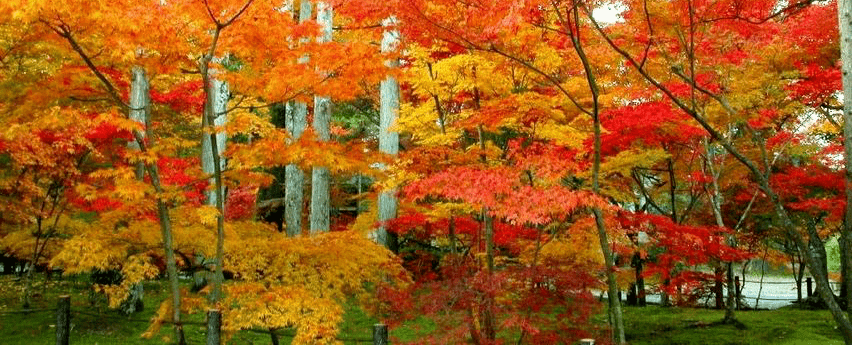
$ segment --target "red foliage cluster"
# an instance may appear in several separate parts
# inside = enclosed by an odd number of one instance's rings
[[[158,162],[158,167],[160,174],[161,183],[168,186],[178,186],[184,188],[184,193],[188,204],[196,206],[203,204],[206,198],[205,193],[208,183],[206,180],[198,179],[196,174],[191,173],[194,170],[198,170],[200,166],[200,159],[195,157],[187,158],[182,158],[162,157]]]
[[[725,238],[730,234],[730,230],[712,226],[694,226],[678,224],[667,217],[659,215],[623,211],[618,214],[617,219],[621,227],[631,233],[645,232],[650,237],[652,246],[665,250],[652,258],[647,259],[646,269],[643,275],[648,276],[659,275],[663,281],[668,281],[669,285],[662,285],[661,289],[672,294],[683,292],[688,292],[687,296],[700,293],[698,288],[707,286],[714,280],[713,276],[691,270],[679,270],[678,267],[727,262],[738,262],[749,258],[753,255],[746,251],[728,245]]]
[[[788,167],[781,172],[774,174],[771,179],[771,184],[788,209],[795,211],[810,213],[815,215],[826,214],[830,220],[842,220],[846,203],[845,199],[843,173],[842,171],[834,171],[825,166],[813,164],[799,167]]]
[[[818,106],[824,102],[829,97],[838,91],[842,89],[841,80],[841,73],[838,66],[822,66],[816,63],[809,63],[803,67],[801,63],[798,64],[802,78],[788,86],[791,96],[798,99],[811,106]]]
[[[149,90],[153,102],[169,105],[169,107],[178,112],[198,114],[202,113],[204,102],[204,95],[202,86],[203,82],[199,80],[182,83],[177,85],[171,90],[162,93],[154,89]]]
[[[705,135],[705,131],[691,124],[688,116],[679,111],[674,110],[671,105],[665,102],[646,102],[638,105],[622,107],[603,113],[601,119],[602,125],[608,132],[601,136],[603,156],[611,156],[631,147],[637,142],[650,147],[658,147],[670,143],[684,143]]]
[[[578,339],[588,337],[606,340],[606,333],[589,320],[600,309],[600,304],[589,290],[600,282],[591,274],[595,271],[580,264],[554,260],[531,266],[509,266],[491,275],[472,259],[445,255],[439,272],[433,280],[421,281],[405,292],[384,292],[390,296],[386,306],[387,320],[390,324],[397,324],[424,315],[435,321],[441,333],[435,333],[417,342],[428,344],[463,344],[471,342],[482,344],[518,343],[523,344],[553,344],[574,343]],[[497,319],[500,330],[517,331],[509,334],[519,338],[510,340],[499,337],[490,340],[480,328],[483,316],[488,316],[487,310]],[[411,304],[411,292],[420,292],[417,304]]]
[[[254,218],[257,195],[257,188],[253,186],[239,186],[239,187],[228,190],[226,203],[225,204],[225,216],[227,220],[244,220]]]

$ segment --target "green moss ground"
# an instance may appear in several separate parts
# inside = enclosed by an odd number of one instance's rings
[[[40,276],[35,285],[34,313],[7,313],[20,309],[20,283],[7,276],[0,276],[0,344],[53,344],[55,340],[55,316],[53,311],[59,295],[70,294],[72,301],[72,323],[71,344],[161,344],[170,342],[171,328],[165,325],[157,336],[147,339],[141,337],[159,303],[166,298],[167,292],[161,282],[148,282],[145,286],[145,310],[129,317],[105,308],[105,302],[90,306],[86,279],[68,278],[46,282]],[[716,310],[649,306],[644,308],[629,307],[624,310],[628,342],[632,344],[842,344],[842,340],[829,313],[823,310],[801,310],[789,308],[771,311],[739,311],[737,317],[745,326],[744,330],[732,325],[721,325],[714,323],[722,320],[724,311]],[[376,320],[355,307],[348,307],[338,339],[347,344],[370,344],[371,329]],[[391,331],[391,337],[402,342],[415,342],[425,335],[438,332],[429,318],[422,317],[402,324]],[[192,323],[184,327],[189,344],[203,344],[205,340],[204,316],[199,314],[185,316],[185,321]],[[241,331],[227,342],[231,344],[271,344],[269,333]],[[281,344],[289,344],[293,332],[284,330],[279,337]]]

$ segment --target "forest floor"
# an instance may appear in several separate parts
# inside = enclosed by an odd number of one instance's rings
[[[782,344],[805,344],[820,345],[843,344],[842,335],[837,331],[835,322],[827,310],[805,310],[788,307],[772,310],[737,311],[735,317],[743,324],[738,327],[731,324],[718,324],[724,316],[724,310],[718,310],[698,308],[665,308],[657,306],[648,306],[643,308],[635,307],[627,307],[624,314],[627,340],[631,344]]]
[[[20,312],[20,297],[22,283],[11,276],[0,276],[0,344],[53,344],[55,340],[55,320],[54,309],[59,295],[71,293],[72,307],[71,344],[157,344],[170,343],[171,328],[165,325],[155,337],[147,339],[141,337],[158,305],[168,294],[161,282],[145,282],[145,309],[129,317],[113,310],[105,309],[106,301],[99,301],[92,307],[87,290],[88,280],[69,278],[47,281],[40,274],[34,285],[36,294],[31,312]],[[722,319],[724,311],[719,310],[684,308],[663,308],[656,306],[624,308],[628,342],[632,344],[842,344],[842,340],[829,313],[824,310],[803,310],[788,308],[766,311],[739,311],[737,317],[745,327],[715,324]],[[338,337],[344,344],[371,344],[371,327],[377,321],[356,308],[348,308]],[[422,318],[389,331],[393,342],[415,342],[426,333],[435,333],[433,326]],[[185,333],[189,344],[204,344],[205,327],[200,323],[205,319],[201,313],[186,315]],[[271,344],[271,338],[267,331],[240,331],[229,340],[228,344]],[[283,330],[279,332],[280,344],[290,344],[292,331]]]

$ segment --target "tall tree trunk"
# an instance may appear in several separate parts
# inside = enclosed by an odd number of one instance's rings
[[[850,306],[849,293],[850,295],[849,286],[852,282],[852,268],[845,257],[850,254],[849,250],[852,245],[852,239],[849,239],[849,235],[842,231],[838,239],[838,251],[840,256],[841,274],[841,281],[840,294],[839,296],[844,303],[844,306],[848,312]]]
[[[288,236],[293,237],[300,235],[302,232],[302,212],[304,193],[304,172],[295,164],[286,165],[285,172],[285,229]],[[286,128],[290,133],[294,140],[298,140],[306,127],[307,119],[307,107],[305,103],[297,101],[287,105],[286,124]]]
[[[841,66],[844,102],[843,111],[844,151],[845,175],[845,184],[846,206],[844,223],[841,238],[846,240],[846,246],[840,246],[841,260],[846,268],[852,268],[852,247],[849,246],[852,241],[852,0],[838,0],[838,15],[840,35]],[[843,277],[847,304],[852,304],[852,275],[847,275]]]
[[[219,171],[224,170],[227,164],[221,154],[225,151],[227,143],[227,135],[223,130],[222,132],[210,133],[203,131],[201,142],[202,147],[201,152],[202,169],[206,176],[210,176],[209,185],[214,188],[209,188],[206,193],[207,204],[213,206],[218,206],[218,198],[224,198],[224,191],[217,191],[216,174],[216,161],[218,161]],[[219,129],[227,123],[227,104],[229,96],[229,88],[227,83],[210,77],[205,93],[206,97],[205,110],[202,121],[202,126],[207,130],[211,125]],[[206,109],[208,103],[212,109]],[[214,154],[214,146],[217,148]],[[221,186],[217,189],[224,189]]]
[[[168,206],[164,200],[157,199],[158,216],[163,240],[163,246],[166,259],[167,274],[169,278],[170,289],[172,293],[173,320],[176,341],[182,345],[186,344],[182,326],[180,309],[181,305],[180,290],[180,286],[173,244],[171,223]],[[160,182],[158,168],[155,164],[148,164],[147,170],[155,189],[158,194],[162,194],[164,191]],[[140,139],[138,135],[136,139]]]
[[[379,148],[381,152],[391,155],[397,155],[399,148],[399,140],[398,133],[390,130],[391,126],[396,122],[399,110],[399,84],[393,76],[387,76],[380,84],[380,119]],[[396,251],[396,243],[395,238],[390,236],[384,226],[384,222],[395,218],[397,213],[397,203],[394,190],[380,191],[378,199],[378,220],[380,224],[374,235],[375,242]],[[399,33],[391,27],[396,25],[396,19],[392,17],[385,20],[383,24],[386,28],[383,36],[381,49],[384,54],[395,54],[399,43]],[[400,65],[396,59],[386,61],[387,66],[394,69]]]
[[[330,231],[330,199],[329,192],[330,174],[327,167],[313,167],[312,174],[311,204],[310,213],[310,234]],[[313,127],[319,141],[330,141],[331,100],[325,96],[315,96]],[[322,35],[316,38],[319,43],[331,42],[332,38],[333,12],[331,4],[327,2],[317,2],[317,21],[321,28]]]
[[[136,66],[132,68],[131,87],[129,101],[129,119],[140,123],[147,133],[150,113],[149,90],[149,84],[143,67]],[[143,179],[145,167],[143,161],[136,163],[136,177],[139,181]],[[134,140],[128,140],[128,148],[134,151],[140,150],[139,144]]]
[[[203,164],[206,174],[208,168],[212,168],[214,190],[208,193],[208,203],[215,205],[218,212],[217,218],[216,239],[215,272],[213,278],[213,287],[210,300],[215,304],[222,299],[224,243],[224,238],[225,194],[222,173],[225,163],[221,153],[224,149],[228,134],[221,132],[219,127],[224,125],[226,121],[227,102],[229,97],[227,83],[212,78],[211,73],[206,67],[202,67],[203,77],[205,84],[206,99],[203,118],[204,132],[202,143],[202,158],[208,158]],[[212,130],[209,124],[213,124],[216,128]],[[203,147],[206,142],[208,147]]]
[[[813,271],[815,270],[822,273],[828,273],[827,254],[823,240],[820,237],[816,227],[816,221],[809,219],[805,221],[808,236],[807,251],[809,252],[812,258],[812,262],[808,267]],[[817,286],[822,284],[817,280]],[[832,292],[832,298],[834,298],[833,291]],[[828,285],[830,291],[830,285]]]
[[[494,257],[495,248],[494,239],[494,219],[489,213],[489,208],[483,207],[481,212],[483,223],[483,232],[485,240],[485,263],[489,279],[492,278],[495,272]],[[487,292],[484,297],[484,303],[481,308],[482,312],[482,328],[486,342],[493,343],[496,337],[495,297]],[[482,125],[478,125],[478,132],[480,148],[485,153],[486,144],[484,137],[484,133]],[[476,88],[474,91],[475,104],[475,109],[479,110],[479,92]],[[483,165],[487,165],[487,157],[482,153],[481,158]]]
[[[489,214],[488,208],[484,208],[483,211],[486,254],[486,265],[489,277],[493,277],[495,272],[494,259],[494,219]],[[484,333],[489,342],[494,342],[496,339],[496,326],[495,297],[490,294],[486,294],[483,318],[484,326]]]
[[[804,276],[805,270],[805,266],[801,258],[803,256],[797,251],[803,251],[797,247],[796,258],[798,262],[799,266],[797,272],[794,273],[794,276],[797,288],[797,302],[801,302],[803,297],[802,292],[802,283]]]
[[[710,196],[711,207],[717,226],[724,228],[725,226],[721,211],[722,202],[718,180],[720,174],[715,167],[715,157],[713,149],[705,138],[704,142],[706,157],[706,166],[711,177],[711,186],[712,188]],[[725,315],[723,319],[724,323],[734,323],[737,321],[735,316],[736,302],[736,292],[733,271],[733,265],[730,261],[725,264],[726,278],[728,290],[727,298],[725,304]],[[730,236],[728,238],[728,245],[732,245],[732,240]]]
[[[302,231],[302,213],[304,189],[304,174],[298,166],[290,164],[285,167],[285,179],[286,183],[285,192],[285,217],[286,231],[288,236],[292,237],[300,235]],[[286,123],[286,128],[290,133],[294,140],[298,140],[302,134],[307,125],[307,106],[304,102],[296,101],[287,106]],[[311,19],[312,15],[312,5],[310,0],[304,0],[300,1],[299,22],[305,22]],[[304,57],[299,60],[306,63],[308,58]]]
[[[145,71],[142,67],[134,66],[131,72],[131,86],[129,98],[129,119],[137,122],[141,124],[146,135],[146,141],[151,139],[147,134],[150,130],[150,116],[149,83]],[[128,298],[122,303],[121,308],[122,312],[129,315],[141,309],[144,295],[144,285],[140,282],[132,285]],[[140,181],[144,179],[145,166],[143,162],[136,163],[136,179]],[[129,140],[127,146],[132,151],[139,151],[141,146],[134,140]]]
[[[24,279],[25,279],[25,284],[23,298],[23,309],[29,309],[32,305],[32,284],[33,274],[38,258],[38,249],[40,244],[42,224],[41,218],[38,218],[37,223],[37,233],[32,255],[28,265],[25,266],[26,272]]]
[[[594,145],[592,179],[592,189],[595,194],[600,194],[601,137],[600,105],[599,101],[600,91],[591,63],[585,53],[580,36],[579,3],[566,10],[564,17],[557,7],[556,9],[562,23],[583,66],[589,89],[592,95],[592,110],[589,112],[593,119]],[[613,331],[612,340],[620,344],[626,344],[625,329],[621,304],[618,294],[619,290],[615,275],[615,262],[608,238],[602,210],[596,206],[592,208],[598,234],[600,246],[605,263],[605,270],[607,282],[610,320],[612,324]]]
[[[180,285],[177,266],[174,252],[172,230],[168,204],[164,200],[157,198],[157,214],[163,240],[163,247],[170,290],[172,294],[172,320],[174,327],[175,339],[177,343],[182,345],[186,344],[181,319],[181,306]],[[146,123],[146,131],[132,131],[137,146],[143,152],[147,151],[148,145],[153,142],[150,126],[150,96],[146,94],[139,100],[144,100],[144,107],[132,107],[130,111],[137,109],[145,109],[146,114],[144,118]],[[144,165],[156,193],[160,194],[165,193],[160,180],[158,167],[155,163]],[[67,38],[85,61],[89,59],[71,38]],[[99,78],[108,90],[116,90],[103,77]],[[97,75],[101,74],[90,64],[90,69]],[[113,98],[117,98],[116,92],[112,92]],[[148,143],[144,142],[147,134]]]

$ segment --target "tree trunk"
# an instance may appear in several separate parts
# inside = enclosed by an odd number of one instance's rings
[[[177,268],[173,251],[171,226],[168,206],[164,200],[157,198],[158,216],[160,223],[163,240],[164,253],[166,260],[167,272],[169,276],[170,286],[173,298],[173,320],[175,328],[175,336],[178,343],[186,344],[180,319],[180,295]],[[71,46],[74,51],[82,58],[90,70],[100,81],[110,96],[119,106],[124,106],[115,87],[100,71],[94,64],[91,59],[68,31],[60,34]],[[164,193],[159,176],[157,164],[147,164],[146,169],[151,179],[151,184],[158,195]],[[132,133],[142,152],[148,151],[145,141],[144,131],[133,130]],[[148,127],[147,136],[152,139],[150,133],[150,127]],[[151,108],[149,103],[145,109]],[[146,99],[150,104],[150,97]]]
[[[274,345],[279,345],[280,343],[279,339],[276,333],[276,329],[274,329],[270,328],[269,331],[271,339],[271,344]]]
[[[622,313],[621,303],[618,297],[618,287],[615,275],[615,265],[607,234],[602,211],[597,207],[592,207],[598,233],[601,249],[605,260],[608,289],[609,309],[613,327],[613,340],[621,344],[625,344],[626,342],[624,325]],[[596,194],[599,193],[599,181],[601,157],[601,127],[599,114],[595,106],[594,119],[594,143],[593,186],[593,190]]]
[[[837,302],[831,289],[828,280],[828,274],[824,266],[824,246],[822,255],[818,252],[810,251],[811,247],[805,242],[781,203],[777,194],[773,192],[764,179],[761,183],[761,187],[767,194],[773,203],[777,215],[783,227],[799,248],[805,250],[803,256],[807,265],[817,284],[817,290],[836,322],[846,344],[852,344],[852,324]],[[821,262],[819,256],[823,256]]]
[[[721,204],[722,206],[721,195],[718,180],[720,172],[717,172],[714,161],[715,159],[714,151],[705,138],[704,143],[706,155],[706,166],[711,177],[711,185],[712,189],[710,195],[711,208],[713,212],[717,226],[724,228],[725,226],[721,211]],[[728,293],[725,305],[725,315],[722,322],[729,323],[734,323],[737,321],[735,316],[736,304],[736,294],[733,271],[733,264],[729,261],[726,265],[726,277]],[[727,244],[732,246],[733,240],[728,235]]]
[[[849,292],[848,286],[852,280],[852,268],[844,256],[851,254],[848,250],[852,243],[848,238],[848,234],[842,231],[838,239],[838,250],[840,259],[841,271],[841,280],[840,293],[839,297],[844,301],[844,308],[848,311],[850,304],[850,302],[848,298]]]
[[[171,223],[168,205],[164,200],[157,198],[157,210],[163,241],[163,247],[166,263],[167,274],[169,279],[169,284],[172,295],[172,305],[173,309],[172,320],[174,324],[175,340],[182,345],[186,343],[181,321],[181,308],[180,286],[176,261],[174,253]],[[151,179],[151,183],[158,195],[164,192],[160,180],[158,166],[155,164],[149,164],[144,166]],[[150,127],[145,131],[134,131],[133,134],[137,145],[143,152],[147,150],[147,145],[144,140],[146,132],[150,141]],[[145,106],[140,108],[144,108],[149,115],[150,113],[150,99],[147,95],[144,99]],[[150,119],[146,119],[146,125],[150,123]]]
[[[202,69],[205,86],[206,99],[202,123],[205,130],[202,139],[202,162],[206,174],[208,169],[212,167],[213,181],[213,190],[208,192],[208,203],[215,205],[218,212],[217,218],[216,239],[215,272],[213,276],[213,288],[211,294],[211,302],[217,303],[222,299],[224,243],[224,210],[225,194],[222,173],[226,161],[221,157],[227,138],[227,134],[219,131],[219,127],[224,125],[226,121],[227,102],[229,97],[227,83],[217,80],[210,75],[212,71],[207,70],[205,65]],[[209,124],[213,124],[217,128],[211,129]],[[208,148],[204,147],[206,141]]]
[[[329,186],[330,174],[327,167],[313,167],[312,174],[312,180],[310,218],[310,234],[330,231],[330,205]],[[330,140],[331,102],[327,96],[315,96],[313,127],[319,141],[326,142]],[[333,17],[331,4],[324,2],[317,2],[317,21],[321,28],[322,35],[316,38],[319,43],[332,42],[332,31]]]
[[[575,28],[568,27],[568,23],[563,20],[565,31],[569,36],[577,54],[583,66],[589,89],[592,95],[593,107],[590,114],[593,118],[594,144],[592,179],[592,189],[595,194],[600,194],[601,137],[601,126],[599,97],[600,93],[590,61],[586,55],[580,39],[579,20],[579,6],[573,6],[570,10],[566,10],[566,17],[573,15],[573,21]],[[605,262],[605,271],[607,280],[610,318],[613,330],[612,341],[622,344],[626,344],[625,331],[621,303],[618,297],[618,287],[615,275],[615,267],[614,258],[610,247],[602,210],[598,207],[591,207],[594,216],[601,249]]]
[[[39,244],[40,237],[36,237],[36,243],[30,262],[26,267],[25,284],[23,299],[23,309],[29,309],[32,305],[32,288],[33,272],[35,269],[37,259],[37,255]]]
[[[801,303],[803,295],[802,292],[802,283],[804,276],[804,272],[805,266],[802,262],[801,255],[798,251],[802,251],[797,246],[796,249],[797,251],[795,256],[798,261],[799,266],[797,271],[793,273],[796,284],[797,290],[797,301]]]
[[[172,294],[173,320],[175,331],[175,338],[180,345],[186,344],[181,321],[181,310],[180,285],[178,276],[178,272],[174,253],[171,224],[168,206],[162,199],[157,199],[158,216],[163,240],[164,253],[166,257],[166,264],[170,287]],[[160,182],[158,167],[154,164],[148,164],[147,169],[148,173],[151,178],[151,182],[158,194],[162,194],[164,191]],[[141,140],[141,136],[137,133],[136,138]]]
[[[291,237],[297,236],[301,234],[302,226],[301,227],[304,189],[304,172],[295,164],[286,165],[285,172],[285,227],[287,235]],[[287,129],[293,138],[297,140],[301,136],[306,124],[306,117],[307,109],[305,104],[300,102],[296,102],[288,106],[287,117]]]
[[[646,291],[644,279],[643,274],[643,265],[644,261],[641,257],[639,252],[636,252],[633,257],[633,263],[635,270],[635,280],[637,299],[637,304],[642,307],[646,306]]]
[[[493,277],[495,271],[494,260],[494,234],[493,217],[489,215],[488,208],[483,208],[483,215],[486,251],[486,265],[489,277]],[[484,333],[489,342],[493,343],[496,339],[495,297],[493,295],[486,293],[483,318],[484,326]]]
[[[147,134],[149,130],[150,116],[149,85],[144,68],[137,66],[133,66],[131,73],[131,86],[129,98],[129,119],[137,122],[141,124],[143,129],[140,133],[145,134],[143,138],[151,139]],[[129,297],[121,304],[121,311],[128,315],[141,310],[143,305],[142,300],[144,296],[144,287],[140,281],[139,283],[132,284]],[[136,163],[136,179],[142,181],[144,177],[145,167],[143,161]],[[127,147],[132,151],[140,151],[140,145],[134,140],[128,140]]]
[[[391,155],[397,155],[399,148],[399,140],[398,133],[390,130],[391,126],[396,122],[399,110],[399,84],[393,76],[387,76],[380,86],[380,96],[381,100],[380,111],[379,147],[381,152]],[[375,241],[393,250],[396,246],[395,238],[390,237],[383,223],[394,218],[397,213],[397,203],[394,190],[381,191],[378,200],[378,220],[380,224],[374,234]],[[385,20],[383,24],[386,28],[383,37],[381,49],[383,53],[392,54],[396,52],[399,41],[399,33],[391,27],[396,25],[396,19],[392,17]],[[400,65],[396,59],[386,61],[388,67],[395,68]]]
[[[174,253],[171,223],[168,204],[164,200],[157,198],[157,210],[163,241],[163,247],[172,300],[173,312],[172,316],[176,341],[180,344],[186,344],[181,321],[181,308],[180,286],[176,261]],[[151,142],[150,123],[150,98],[148,94],[138,99],[144,103],[144,107],[134,107],[129,110],[128,118],[132,117],[129,113],[141,109],[145,110],[144,120],[146,124],[146,131],[132,131],[137,147],[143,152],[147,151],[148,144],[145,140],[146,134]],[[151,179],[151,183],[157,194],[163,194],[164,190],[160,181],[158,166],[154,164],[143,165]],[[68,39],[77,52],[86,59],[84,53],[72,39]],[[106,85],[109,91],[115,89],[101,77],[102,82]],[[97,76],[99,72],[91,65],[91,69]],[[144,95],[140,92],[134,92],[137,97]],[[118,96],[113,94],[114,98]]]
[[[201,159],[202,163],[202,169],[206,176],[210,176],[209,183],[211,187],[206,191],[207,204],[213,206],[217,206],[220,194],[224,199],[224,191],[217,191],[215,162],[219,160],[219,170],[224,170],[226,166],[225,160],[220,155],[225,151],[227,143],[227,135],[224,131],[213,134],[204,131],[201,141],[202,151]],[[228,83],[210,78],[208,89],[205,93],[207,102],[211,107],[210,111],[205,108],[205,114],[202,120],[202,125],[205,129],[212,125],[221,129],[227,122],[227,104],[229,96],[229,92]],[[215,153],[213,149],[214,143],[217,149]]]
[[[149,84],[144,69],[138,66],[132,68],[131,88],[130,91],[129,104],[130,108],[129,113],[129,119],[140,123],[143,127],[143,133],[147,132],[150,114],[149,91]],[[136,163],[136,177],[139,181],[143,179],[145,167],[143,161]],[[140,150],[139,144],[134,140],[129,140],[127,145],[129,149],[136,151]]]
[[[809,238],[808,239],[808,250],[807,250],[812,258],[812,262],[809,267],[812,271],[818,269],[819,272],[828,273],[827,254],[823,241],[820,237],[816,228],[816,221],[808,219],[806,223]],[[819,280],[816,285],[820,285]],[[833,291],[832,293],[832,298],[834,298]],[[830,284],[829,289],[830,291]]]
[[[842,65],[841,69],[842,73],[843,95],[844,104],[843,109],[844,152],[845,174],[845,184],[846,206],[844,223],[841,238],[846,240],[847,246],[840,246],[841,260],[846,268],[852,268],[852,247],[848,246],[852,239],[852,0],[838,0],[838,15],[840,35],[840,48]],[[852,304],[852,276],[847,275],[843,277],[843,285],[845,289],[847,304]]]
[[[285,179],[286,183],[285,194],[285,222],[287,235],[291,237],[297,236],[302,233],[302,213],[304,189],[304,174],[298,166],[292,164],[285,167]],[[290,133],[294,140],[298,140],[302,134],[307,125],[307,106],[304,102],[296,101],[287,107],[286,122],[286,128]],[[304,0],[300,1],[299,22],[305,22],[311,19],[312,15],[312,5],[310,0]],[[308,57],[304,57],[299,60],[306,63]]]

